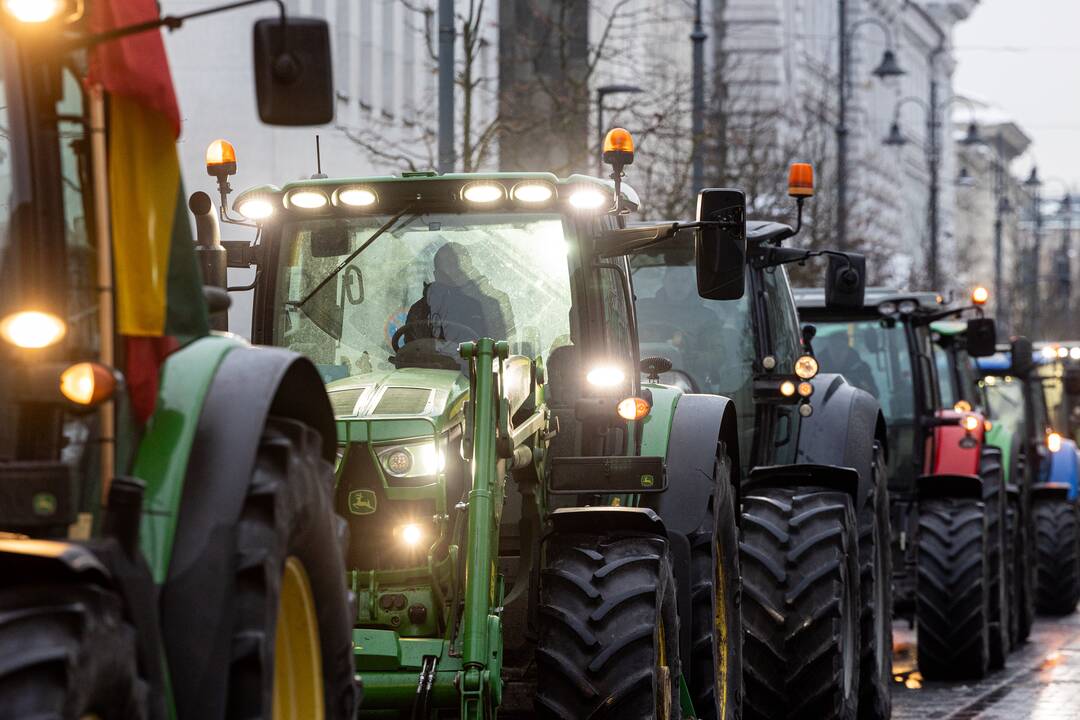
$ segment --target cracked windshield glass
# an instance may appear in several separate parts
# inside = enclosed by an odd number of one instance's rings
[[[465,370],[458,353],[459,343],[480,337],[507,338],[512,354],[546,357],[554,347],[569,344],[570,285],[566,260],[567,247],[561,217],[553,214],[423,214],[403,216],[393,223],[392,216],[290,222],[283,228],[282,259],[276,293],[275,342],[313,358],[325,382],[406,368]]]

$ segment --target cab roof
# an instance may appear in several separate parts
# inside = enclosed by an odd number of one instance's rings
[[[944,309],[946,305],[944,297],[940,293],[921,291],[906,291],[881,287],[871,287],[866,289],[864,304],[864,309],[873,309],[886,302],[896,303],[906,300],[913,300],[918,303],[920,310],[930,312]],[[801,308],[825,308],[825,297],[823,288],[793,288],[796,304]]]

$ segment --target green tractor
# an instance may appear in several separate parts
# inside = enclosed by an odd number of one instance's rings
[[[80,2],[4,3],[0,11],[0,181],[4,200],[0,224],[0,626],[0,716],[25,718],[352,718],[358,699],[349,634],[348,592],[344,580],[345,523],[333,513],[333,470],[337,438],[331,410],[314,364],[293,351],[252,348],[238,338],[207,335],[206,308],[183,209],[175,142],[179,119],[159,27],[178,28],[189,16],[161,18],[152,0],[87,0]],[[255,23],[256,67],[263,120],[277,124],[326,123],[332,113],[327,26],[324,22],[283,16]],[[143,336],[130,330],[143,312],[153,315]]]
[[[801,329],[784,265],[827,254],[783,246],[799,231],[783,223],[750,221],[747,225],[746,295],[738,299],[705,302],[686,291],[692,273],[694,239],[689,232],[631,255],[642,354],[667,357],[672,368],[659,379],[690,392],[714,393],[734,398],[739,414],[741,473],[741,527],[746,717],[852,717],[889,718],[891,705],[892,654],[888,495],[883,471],[886,454],[885,421],[875,398],[836,375],[818,375],[810,328]],[[864,260],[855,254],[829,253],[830,306],[860,305]],[[804,184],[790,188],[801,203],[813,189]],[[809,166],[795,165],[792,176],[809,177]]]
[[[739,572],[735,516],[738,438],[734,405],[723,397],[692,395],[639,380],[639,367],[653,374],[661,360],[639,357],[627,253],[663,241],[681,229],[694,230],[697,292],[712,298],[741,296],[745,244],[744,197],[737,191],[702,191],[696,223],[629,228],[626,220],[640,202],[621,174],[634,157],[630,134],[616,128],[609,135],[604,154],[614,181],[539,173],[452,174],[407,173],[399,177],[317,179],[249,189],[236,196],[234,219],[226,207],[227,176],[222,175],[220,218],[257,228],[257,241],[219,241],[216,215],[206,194],[193,197],[203,249],[224,249],[231,266],[257,267],[252,333],[255,341],[304,353],[320,368],[337,421],[337,509],[349,519],[348,583],[356,598],[353,637],[357,670],[366,690],[361,717],[486,718],[524,713],[546,718],[737,718],[741,708]]]

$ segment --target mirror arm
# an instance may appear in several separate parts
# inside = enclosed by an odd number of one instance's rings
[[[953,316],[959,316],[965,311],[974,309],[977,313],[980,319],[984,317],[984,312],[982,306],[972,305],[969,305],[947,310],[939,311],[935,313],[919,316],[917,320],[918,324],[929,324]]]
[[[241,8],[260,3],[273,2],[278,5],[282,27],[287,25],[286,7],[283,0],[237,0],[237,1],[180,15],[168,15],[144,22],[91,34],[64,45],[63,51],[87,48],[116,39],[155,30],[164,27],[171,31],[178,29],[188,20]]]
[[[698,223],[683,224],[673,223],[643,227],[621,228],[607,231],[600,235],[598,256],[605,259],[622,256],[636,251],[645,249],[659,242],[674,237],[677,231],[688,226],[696,226]]]

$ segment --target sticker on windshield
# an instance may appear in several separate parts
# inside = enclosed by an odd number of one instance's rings
[[[348,496],[348,506],[350,513],[357,515],[365,515],[372,514],[376,511],[377,505],[377,497],[373,491],[362,489],[351,491]]]
[[[392,339],[397,330],[406,324],[409,308],[402,308],[390,314],[386,321],[385,326],[386,339],[388,346],[392,341]]]

